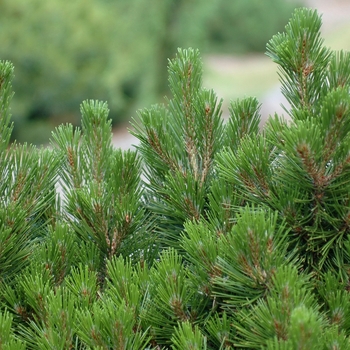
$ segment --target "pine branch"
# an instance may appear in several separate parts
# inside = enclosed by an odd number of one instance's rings
[[[0,137],[0,147],[1,157],[8,146],[13,128],[13,124],[11,124],[10,119],[11,118],[10,111],[10,103],[14,93],[12,91],[12,82],[14,74],[14,67],[10,62],[6,61],[0,61]]]

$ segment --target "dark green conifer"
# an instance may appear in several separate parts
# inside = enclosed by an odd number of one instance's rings
[[[259,131],[259,102],[253,97],[230,103],[230,119],[224,123],[221,117],[221,104],[214,92],[203,88],[200,56],[196,49],[179,50],[176,58],[169,62],[169,84],[173,95],[166,104],[141,110],[132,132],[140,141],[136,151],[115,150],[111,143],[111,125],[106,104],[95,101],[84,101],[81,106],[82,127],[61,126],[52,134],[52,148],[46,149],[9,143],[11,131],[9,108],[13,67],[9,62],[0,62],[0,170],[2,177],[0,188],[0,343],[3,349],[285,349],[350,349],[350,278],[350,205],[350,154],[350,55],[346,52],[336,53],[324,47],[320,34],[321,19],[314,10],[300,9],[295,11],[284,33],[274,36],[267,45],[267,54],[278,64],[283,92],[291,106],[284,110],[291,120],[288,124],[281,116],[271,117],[264,129]]]

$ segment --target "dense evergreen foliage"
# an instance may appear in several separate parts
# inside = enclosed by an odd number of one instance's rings
[[[173,57],[177,47],[197,47],[208,50],[225,50],[231,53],[244,50],[264,50],[265,42],[276,32],[282,30],[292,11],[293,3],[286,3],[282,0],[270,0],[261,8],[258,1],[232,0],[203,1],[199,0],[159,0],[150,2],[146,0],[78,0],[72,1],[2,0],[0,4],[1,40],[0,59],[11,61],[17,69],[13,83],[16,94],[11,108],[15,121],[14,138],[38,144],[47,143],[54,124],[67,121],[79,124],[79,104],[85,99],[107,100],[110,111],[109,117],[115,122],[126,120],[136,109],[162,99],[167,92],[167,59]],[[272,6],[279,16],[265,10]],[[249,22],[254,15],[254,22]],[[221,20],[214,23],[214,18]]]
[[[82,128],[75,129],[70,125],[61,125],[52,135],[51,148],[43,149],[18,144],[8,145],[12,128],[9,109],[12,92],[13,64],[4,61],[0,62],[0,168],[2,181],[0,187],[0,342],[2,349],[287,349],[350,349],[350,278],[350,203],[350,147],[350,53],[334,52],[324,47],[320,35],[321,19],[314,10],[298,9],[283,32],[272,37],[267,46],[267,54],[278,64],[283,92],[291,106],[286,112],[293,120],[288,124],[278,114],[270,119],[264,130],[259,131],[259,104],[255,97],[231,102],[229,121],[225,124],[221,117],[221,103],[213,91],[204,89],[201,83],[202,69],[199,52],[193,49],[179,50],[175,59],[169,62],[169,83],[172,95],[165,105],[157,105],[140,111],[132,132],[140,141],[136,151],[115,150],[111,143],[111,124],[106,103],[90,100],[81,104]]]

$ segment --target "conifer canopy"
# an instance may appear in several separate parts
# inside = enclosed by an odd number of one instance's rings
[[[139,111],[139,117],[132,122],[132,133],[140,141],[135,150],[123,151],[112,147],[108,105],[100,101],[86,100],[81,104],[82,128],[63,124],[52,133],[51,147],[45,149],[23,144],[9,144],[12,128],[10,108],[14,67],[10,62],[0,61],[0,347],[6,349],[267,349],[350,349],[350,238],[350,152],[350,53],[334,52],[324,46],[320,33],[321,19],[316,11],[303,8],[295,11],[284,32],[274,36],[267,45],[267,54],[278,66],[283,94],[291,105],[284,110],[291,120],[288,124],[281,115],[271,116],[263,131],[259,129],[260,103],[253,97],[231,102],[229,121],[222,121],[221,102],[212,90],[204,89],[202,83],[202,65],[198,49],[179,49],[174,60],[168,61],[169,84],[172,95],[165,105],[156,105]]]

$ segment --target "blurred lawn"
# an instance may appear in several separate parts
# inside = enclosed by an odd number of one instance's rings
[[[224,102],[223,107],[225,115],[230,101],[235,99],[253,96],[261,100],[267,92],[275,87],[278,83],[277,67],[265,54],[253,54],[255,55],[235,56],[212,56],[204,58],[204,72],[203,83],[206,88],[214,90],[220,98],[223,98]]]
[[[340,26],[327,35],[325,37],[325,45],[330,47],[331,49],[335,50],[339,50],[350,51],[350,23],[346,23],[348,24],[342,25]]]

